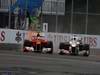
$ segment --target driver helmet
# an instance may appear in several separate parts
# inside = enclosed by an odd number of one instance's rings
[[[75,40],[79,39],[78,38],[77,35],[73,35],[72,39]]]
[[[73,39],[74,40],[76,40],[75,36]]]
[[[40,37],[40,34],[38,32],[37,37]]]

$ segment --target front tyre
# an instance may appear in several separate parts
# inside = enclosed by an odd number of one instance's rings
[[[82,55],[88,57],[90,55],[90,51],[89,50],[87,51]]]

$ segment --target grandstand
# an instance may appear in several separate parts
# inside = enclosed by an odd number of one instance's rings
[[[99,6],[100,1],[98,0],[44,0],[42,7],[42,9],[38,11],[42,13],[41,22],[41,26],[43,22],[44,23],[48,23],[48,32],[67,33],[71,33],[86,34],[90,34],[99,35],[100,33],[99,25],[100,23],[99,18],[100,20],[100,4]],[[21,29],[25,29],[25,26],[24,28],[20,28],[23,26],[20,27],[20,23],[15,19],[17,19],[16,16],[17,16],[16,14],[12,14],[9,10],[11,5],[12,5],[17,1],[15,0],[0,0],[0,28],[6,28],[17,29],[15,28]]]

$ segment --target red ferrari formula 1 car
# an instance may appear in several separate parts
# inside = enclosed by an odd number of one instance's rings
[[[23,48],[24,46],[23,51],[26,52],[33,52],[46,53],[52,54],[53,52],[53,45],[52,41],[48,41],[45,37],[45,36],[40,33],[34,33],[36,34],[31,36],[31,40],[25,40],[24,43]]]

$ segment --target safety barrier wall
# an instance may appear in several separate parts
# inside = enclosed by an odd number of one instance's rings
[[[25,31],[18,30],[4,29],[0,29],[0,43],[6,43],[13,44],[11,43],[18,44],[22,44],[23,43],[23,39]]]
[[[24,39],[27,37],[27,31],[18,30],[4,29],[0,29],[0,43],[4,43],[15,44],[23,44]],[[72,38],[72,34],[68,34],[56,33],[45,33],[45,37],[46,36],[48,40],[53,41],[54,48],[54,52],[57,52],[59,47],[60,42],[68,42],[68,39],[69,41],[71,36]],[[77,36],[81,37],[83,42],[91,45],[89,46],[94,49],[98,49],[99,51],[100,47],[100,36],[94,35],[85,35],[77,34]]]
[[[68,42],[70,39],[74,34],[69,34],[55,33],[47,33],[47,38],[52,41],[53,41],[54,47],[55,52],[57,52],[57,51],[59,47],[60,42]],[[90,45],[91,49],[98,49],[99,51],[100,47],[100,36],[94,35],[84,35],[78,34],[76,35],[82,38],[82,42]]]

